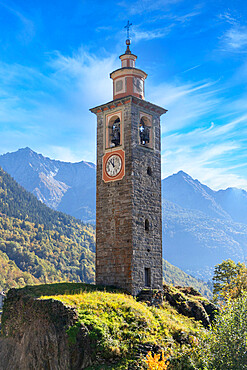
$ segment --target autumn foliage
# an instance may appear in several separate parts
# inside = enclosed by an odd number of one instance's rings
[[[164,351],[162,351],[162,354],[156,354],[152,355],[152,354],[150,351],[147,355],[145,361],[148,366],[148,370],[164,370],[168,369],[169,361],[168,362],[169,354],[165,355],[164,356]]]

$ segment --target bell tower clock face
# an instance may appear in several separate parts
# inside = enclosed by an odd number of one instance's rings
[[[121,180],[124,177],[125,173],[125,154],[124,150],[120,149],[105,153],[103,157],[103,171],[102,175],[103,179],[104,182],[108,182],[117,180]]]
[[[108,158],[106,162],[106,174],[111,177],[115,177],[120,173],[122,166],[122,160],[120,156],[115,154],[114,154]]]

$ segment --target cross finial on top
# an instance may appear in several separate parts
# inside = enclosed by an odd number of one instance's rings
[[[124,28],[128,29],[127,30],[127,40],[129,40],[129,30],[131,25],[132,27],[132,23],[128,22],[130,21],[128,20],[127,24]]]

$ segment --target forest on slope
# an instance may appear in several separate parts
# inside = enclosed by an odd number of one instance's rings
[[[0,167],[0,286],[3,290],[12,287],[18,287],[37,282],[70,281],[94,282],[95,236],[94,225],[88,225],[65,214],[52,210],[43,204],[19,185],[6,173]]]

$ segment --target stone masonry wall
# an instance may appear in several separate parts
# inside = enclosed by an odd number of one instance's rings
[[[101,110],[97,111],[97,184],[96,207],[96,284],[111,285],[125,289],[136,296],[144,287],[144,268],[151,268],[151,289],[162,289],[162,262],[161,219],[161,170],[160,147],[160,126],[159,115],[152,112],[153,104],[146,103],[147,108],[139,107],[131,98],[124,98],[120,104],[101,106]],[[122,111],[123,137],[123,146],[116,148],[125,150],[125,175],[122,180],[105,183],[102,179],[102,159],[105,153],[104,140],[106,115],[115,112]],[[154,149],[143,147],[139,142],[139,130],[140,112],[152,115]],[[150,230],[146,233],[144,227],[145,219],[149,220]],[[149,166],[152,172],[151,177],[146,173]]]
[[[132,174],[133,190],[133,248],[134,252],[133,257],[133,269],[134,295],[138,294],[144,287],[144,269],[149,268],[151,272],[151,283],[150,288],[162,290],[162,239],[161,196],[161,168],[160,145],[160,121],[159,116],[150,112],[150,109],[146,109],[133,105],[132,108],[132,148],[133,170]],[[140,118],[140,112],[152,115],[153,133],[153,150],[138,144],[138,139],[139,132],[138,127]],[[145,231],[145,220],[149,221],[149,230]],[[147,173],[148,166],[151,170],[151,174]]]
[[[96,206],[96,284],[112,285],[123,288],[132,293],[132,219],[131,215],[132,211],[132,205],[131,201],[132,193],[131,175],[132,167],[130,140],[131,136],[131,104],[124,104],[123,106],[114,108],[98,114],[97,127],[97,183]],[[124,138],[125,162],[125,175],[122,180],[105,183],[102,179],[102,158],[105,153],[104,142],[104,128],[106,114],[121,111],[122,111],[123,133]]]

